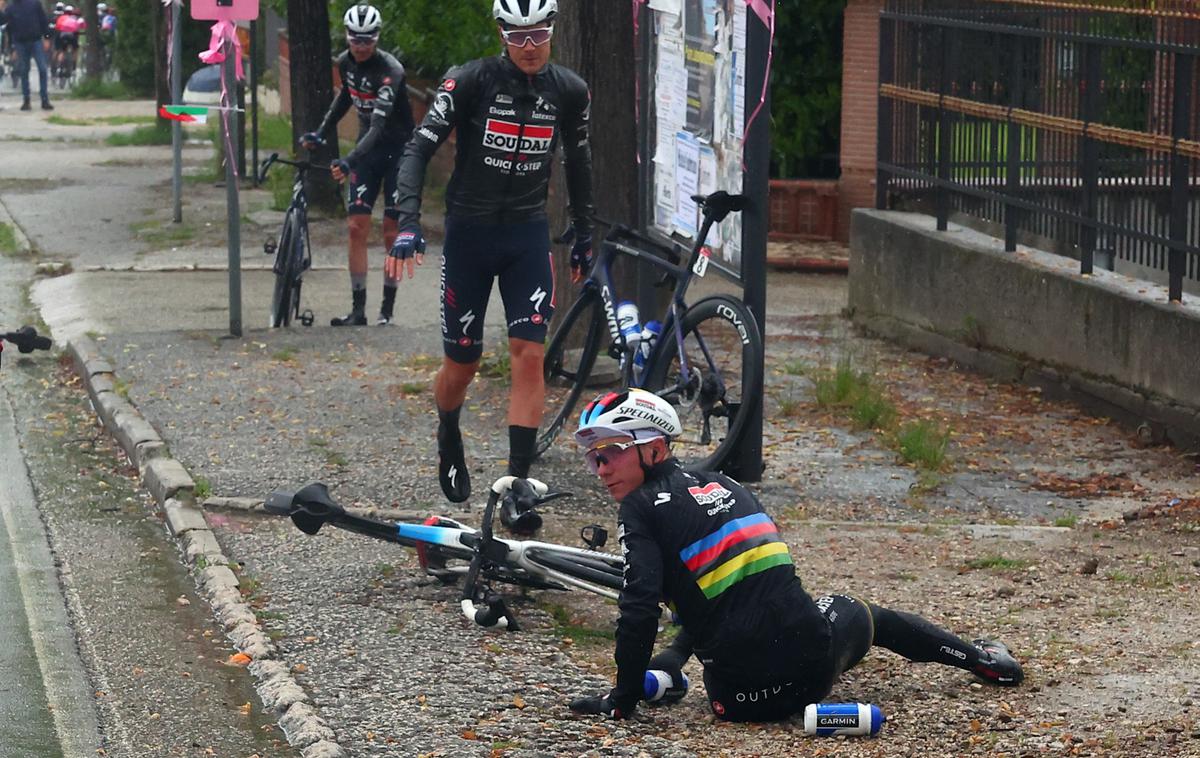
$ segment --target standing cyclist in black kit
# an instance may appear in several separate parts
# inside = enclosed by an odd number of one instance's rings
[[[380,12],[372,6],[361,4],[349,8],[343,19],[349,49],[336,60],[342,86],[319,128],[302,136],[301,143],[311,149],[324,139],[336,137],[337,124],[353,104],[358,114],[360,129],[357,145],[349,154],[330,164],[334,179],[339,182],[349,176],[350,190],[348,204],[349,250],[352,308],[348,315],[331,319],[331,326],[366,325],[366,286],[368,271],[368,244],[372,210],[382,183],[385,200],[383,231],[385,249],[390,248],[397,234],[395,199],[395,170],[404,146],[413,131],[413,117],[408,99],[404,67],[392,56],[377,49],[381,23]],[[392,322],[397,279],[385,273],[382,301],[377,324],[386,325]]]
[[[509,408],[509,474],[525,477],[531,464],[544,403],[543,359],[546,330],[555,306],[554,278],[545,205],[552,158],[557,144],[563,145],[570,210],[576,237],[570,260],[576,279],[590,261],[592,197],[588,126],[590,98],[586,83],[572,71],[548,62],[557,0],[494,0],[493,9],[505,47],[501,56],[478,59],[448,71],[425,118],[406,148],[399,168],[398,201],[400,231],[384,269],[396,279],[425,250],[418,219],[426,164],[440,144],[457,128],[457,160],[448,188],[442,272],[442,328],[445,357],[434,384],[438,414],[439,481],[447,499],[460,503],[471,494],[459,425],[459,413],[481,357],[484,316],[494,278],[498,276],[508,325],[512,378]]]
[[[705,687],[713,713],[728,721],[766,721],[786,718],[827,697],[838,676],[858,663],[872,645],[882,646],[916,662],[936,662],[964,669],[993,684],[1015,686],[1023,680],[1023,670],[1001,642],[980,639],[969,643],[916,615],[884,608],[843,594],[811,598],[796,575],[788,547],[756,498],[736,481],[715,472],[685,472],[670,454],[669,441],[682,432],[673,406],[648,391],[635,389],[599,396],[583,412],[575,439],[612,497],[619,502],[618,533],[625,561],[615,645],[618,681],[609,694],[571,701],[572,710],[621,718],[630,716],[643,695],[643,679],[647,669],[671,673],[676,697],[683,693],[680,669],[693,653],[702,662]],[[666,650],[651,658],[662,602],[670,604],[684,628]]]

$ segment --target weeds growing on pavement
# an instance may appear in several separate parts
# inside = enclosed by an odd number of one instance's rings
[[[905,461],[930,470],[940,469],[945,464],[946,450],[949,439],[949,431],[930,421],[920,420],[903,425],[895,434],[895,447]]]
[[[571,638],[576,644],[585,643],[602,643],[611,641],[615,639],[615,633],[613,629],[607,628],[595,628],[578,624],[567,607],[551,602],[542,602],[542,607],[551,617],[554,627],[555,636]]]
[[[131,229],[139,239],[152,245],[178,246],[191,241],[195,236],[197,228],[186,222],[177,224],[153,219],[135,223],[131,225]]]
[[[106,144],[113,146],[131,146],[170,145],[172,141],[172,130],[169,124],[155,123],[138,127],[128,132],[114,132],[105,139]]]
[[[802,360],[796,359],[784,361],[780,364],[779,368],[784,374],[792,376],[802,376],[806,374],[811,370],[807,363]]]
[[[482,356],[479,367],[479,374],[484,377],[493,378],[506,379],[510,376],[511,368],[511,358],[508,352],[502,351],[495,353],[486,353]]]
[[[271,173],[268,174],[265,186],[271,197],[271,210],[285,212],[291,203],[294,180],[294,176],[290,171],[288,166],[272,167]]]
[[[119,81],[109,81],[96,78],[85,78],[72,87],[71,93],[74,98],[81,99],[129,100],[134,97],[127,85]]]
[[[814,379],[816,400],[819,406],[828,408],[833,407],[845,408],[854,426],[860,429],[877,429],[886,430],[892,427],[897,415],[895,406],[875,383],[870,372],[856,370],[849,357],[842,357],[834,368],[819,371]]]
[[[1078,523],[1078,516],[1074,514],[1063,516],[1056,518],[1053,524],[1056,527],[1061,527],[1072,528]]]
[[[1026,568],[1030,565],[1030,561],[1022,559],[1012,559],[996,555],[973,559],[967,562],[966,566],[971,569],[987,569],[1010,570],[1017,570]]]
[[[9,255],[14,255],[18,253],[20,249],[18,245],[15,229],[10,224],[4,223],[0,223],[0,252]]]
[[[427,387],[426,383],[412,382],[404,382],[399,385],[399,389],[400,393],[406,396],[420,394],[426,391]]]
[[[197,501],[201,501],[209,497],[212,493],[211,483],[205,478],[197,475],[194,479],[194,487],[193,494]]]
[[[296,348],[289,347],[285,347],[272,354],[272,359],[278,362],[288,362],[293,361],[297,354]]]
[[[157,121],[154,115],[123,115],[97,116],[82,118],[73,118],[55,114],[46,119],[48,123],[56,125],[71,126],[112,125],[145,124],[151,124]]]

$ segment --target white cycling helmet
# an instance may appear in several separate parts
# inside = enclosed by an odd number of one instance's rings
[[[106,12],[108,8],[107,4],[103,3],[98,3],[96,7],[98,14],[102,14]]]
[[[54,12],[61,13],[65,11],[65,4],[62,2],[56,2],[54,6]]]
[[[347,34],[355,36],[374,36],[379,34],[382,24],[381,14],[375,7],[365,4],[350,6],[343,18],[343,24]]]
[[[552,22],[557,13],[557,0],[493,0],[493,14],[496,20],[503,25],[517,27],[531,26],[545,22]]]
[[[621,393],[609,393],[599,396],[585,407],[580,417],[578,429],[575,434],[575,443],[586,447],[601,439],[616,437],[625,437],[635,440],[644,440],[656,437],[664,437],[669,440],[680,435],[682,431],[678,416],[673,406],[667,401],[648,391],[635,388]]]

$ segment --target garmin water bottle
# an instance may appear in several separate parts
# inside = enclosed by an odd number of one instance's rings
[[[874,705],[859,703],[819,703],[808,705],[805,710],[803,726],[805,734],[819,736],[875,736],[886,719],[878,707]]]
[[[673,702],[679,700],[686,694],[689,684],[688,676],[681,673],[682,683],[681,687],[675,687],[671,676],[668,672],[660,670],[646,670],[644,681],[644,699],[649,702]]]

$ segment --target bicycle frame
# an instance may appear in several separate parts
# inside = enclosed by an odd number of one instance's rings
[[[593,550],[537,541],[501,538],[492,535],[492,524],[496,506],[510,490],[517,478],[505,475],[492,484],[479,531],[446,517],[432,517],[425,524],[391,523],[348,513],[330,499],[325,485],[316,483],[296,492],[276,491],[266,499],[265,509],[270,513],[289,516],[300,530],[314,535],[324,523],[378,539],[417,549],[419,561],[426,573],[445,581],[465,577],[460,606],[464,617],[482,626],[518,630],[516,619],[500,597],[479,581],[498,581],[545,589],[565,590],[580,589],[616,600],[622,585],[624,560],[621,556]],[[536,480],[525,480],[541,497],[547,494],[547,486]],[[445,566],[444,559],[470,560],[469,565]]]
[[[718,219],[706,208],[701,229],[693,245],[686,265],[679,265],[653,254],[652,250],[669,251],[663,245],[623,225],[611,225],[610,233],[606,236],[591,270],[582,285],[582,292],[597,290],[600,297],[610,335],[625,356],[622,379],[623,384],[628,387],[642,387],[673,344],[679,356],[682,382],[686,385],[689,380],[689,369],[681,326],[681,314],[688,308],[685,299],[710,229]],[[616,314],[616,291],[611,272],[612,262],[620,255],[629,257],[663,271],[665,275],[675,281],[675,287],[663,321],[663,333],[669,330],[674,338],[673,343],[660,337],[652,349],[638,378],[633,375],[632,351],[620,330]],[[650,246],[650,251],[633,247],[618,240],[623,237],[628,237]],[[697,335],[698,344],[711,365],[715,366],[701,335]]]

